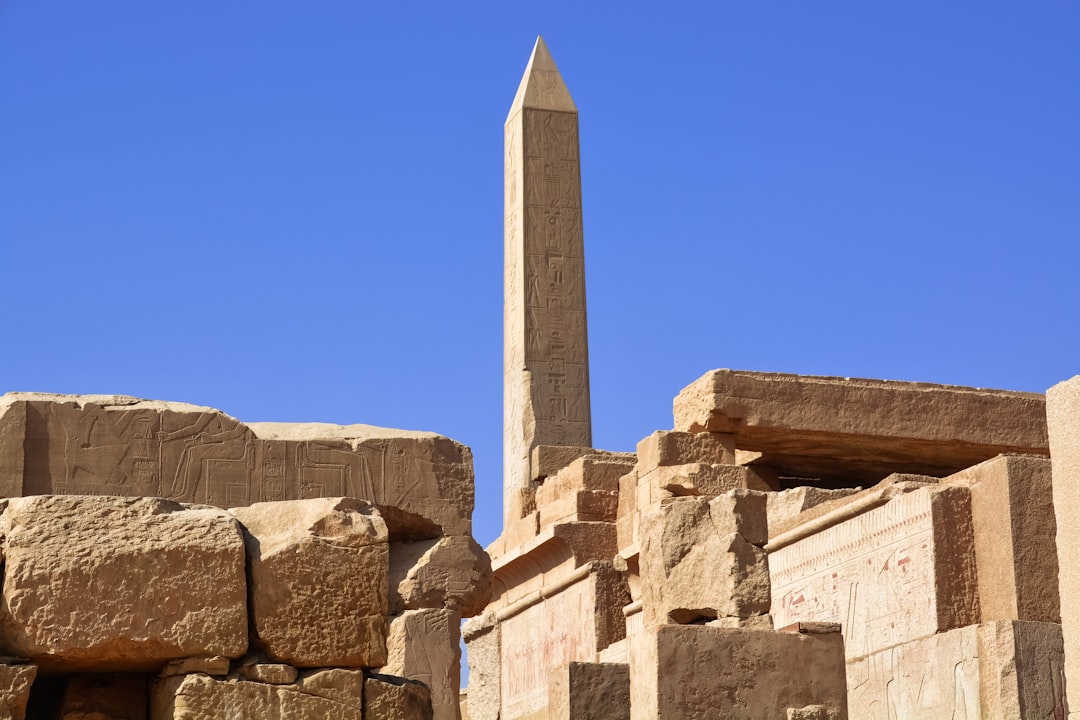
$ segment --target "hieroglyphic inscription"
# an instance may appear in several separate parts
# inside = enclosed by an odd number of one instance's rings
[[[547,685],[551,670],[573,661],[594,662],[596,653],[596,638],[594,622],[569,622],[569,618],[593,618],[596,613],[595,585],[586,578],[503,622],[501,628],[501,692],[504,717],[520,717],[547,710]]]
[[[931,494],[917,491],[897,497],[882,506],[775,551],[768,555],[772,588],[772,614],[777,628],[799,621],[841,622],[847,658],[856,657],[937,632],[937,587],[939,569],[935,567]]]
[[[591,433],[580,175],[577,115],[553,64],[548,70],[536,70],[531,63],[519,99],[529,96],[529,103],[512,109],[506,125],[505,245],[504,462],[507,501],[529,481],[529,454],[535,445],[591,446]],[[558,109],[542,109],[545,97]]]

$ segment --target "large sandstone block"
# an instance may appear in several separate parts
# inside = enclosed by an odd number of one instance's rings
[[[628,720],[630,716],[630,682],[628,665],[607,663],[582,663],[574,662],[552,671],[549,681],[549,702],[547,720]]]
[[[967,626],[909,642],[848,662],[849,711],[852,717],[869,720],[900,720],[920,718],[977,718],[981,720],[1013,720],[1017,718],[1063,718],[1065,713],[1063,665],[1064,661],[1060,626],[1055,623],[1001,621],[986,624]]]
[[[433,720],[432,704],[428,688],[423,684],[394,677],[381,675],[373,675],[366,678],[364,685],[364,720]]]
[[[460,616],[448,609],[409,610],[390,620],[388,638],[388,659],[381,672],[423,683],[430,690],[430,701],[435,720],[459,720],[458,691],[460,687]]]
[[[0,397],[0,487],[6,495],[73,494],[164,497],[187,503],[205,503],[227,508],[258,502],[344,496],[366,499],[381,508],[399,508],[403,534],[425,537],[469,534],[474,500],[472,458],[468,448],[436,434],[354,425],[267,423],[244,424],[212,408],[122,396],[64,395],[9,393]]]
[[[683,497],[664,500],[656,510],[643,518],[639,567],[646,626],[654,626],[668,622],[687,623],[725,617],[750,617],[769,612],[769,564],[762,546],[766,539],[766,507],[764,494],[747,491],[733,491],[710,500],[700,497]]]
[[[682,390],[674,401],[675,429],[694,432],[708,431],[733,434],[739,450],[761,452],[755,463],[770,466],[787,475],[876,482],[894,471],[943,476],[1003,453],[1047,455],[1047,442],[1044,397],[1037,394],[915,383],[723,370],[713,370]]]
[[[386,661],[386,619],[388,608],[388,532],[382,517],[368,502],[349,498],[322,498],[275,503],[260,503],[231,511],[244,526],[251,586],[250,590],[253,639],[271,659],[299,667],[379,667]]]
[[[769,552],[769,567],[772,585],[772,614],[777,628],[796,622],[819,621],[843,624],[848,657],[861,656],[924,636],[978,622],[979,612],[970,494],[966,488],[923,485],[894,497],[886,503]]]
[[[455,611],[464,617],[470,617],[480,613],[490,600],[492,589],[492,574],[490,557],[471,536],[450,536],[435,540],[392,542],[389,549],[390,613],[399,614],[404,610],[444,607]]]
[[[40,496],[9,499],[3,516],[4,558],[3,604],[0,608],[0,638],[7,654],[30,658],[48,670],[105,672],[154,669],[173,659],[199,655],[241,656],[247,648],[246,585],[243,540],[238,522],[225,511],[207,506],[190,507],[158,498]]]
[[[347,684],[337,687],[327,687],[325,682],[316,681],[313,687],[307,687],[301,682],[291,685],[277,685],[233,679],[219,679],[200,674],[184,675],[155,680],[151,683],[149,720],[217,720],[222,717],[231,720],[324,720],[328,718],[349,718],[361,720],[364,675],[357,671]]]
[[[637,443],[638,470],[642,475],[660,466],[684,465],[691,463],[735,464],[735,446],[734,437],[727,433],[657,431]]]
[[[18,665],[0,664],[0,717],[12,720],[24,720],[29,699],[31,687],[37,674],[37,666],[26,664]]]
[[[843,643],[840,633],[810,634],[720,628],[695,625],[664,625],[637,636],[630,660],[631,719],[645,720],[787,720],[807,708],[820,705],[815,717],[843,720],[847,717]]]
[[[1058,588],[1054,580],[1058,575],[1050,459],[1038,457],[1009,455],[992,459],[944,479],[943,483],[960,484],[970,487],[981,618],[983,622],[1013,619],[1058,623],[1060,619]]]

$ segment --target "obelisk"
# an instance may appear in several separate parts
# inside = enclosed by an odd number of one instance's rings
[[[504,510],[508,524],[520,510],[522,493],[531,487],[530,454],[537,445],[591,447],[591,430],[577,109],[542,37],[538,38],[505,123],[505,219],[504,384]]]

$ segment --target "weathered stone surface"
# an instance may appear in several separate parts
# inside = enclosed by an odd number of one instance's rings
[[[232,720],[324,720],[328,718],[361,718],[362,703],[359,692],[351,702],[345,702],[339,697],[331,698],[305,691],[295,685],[276,685],[232,679],[222,680],[199,674],[193,674],[156,680],[151,683],[150,702],[150,720],[218,720],[223,717]]]
[[[577,111],[543,39],[538,39],[505,124],[504,466],[504,498],[537,476],[530,469],[530,454],[537,445],[591,447],[591,430]]]
[[[625,664],[591,663],[573,662],[552,671],[549,680],[549,698],[547,720],[628,720],[630,713],[629,667]]]
[[[841,499],[859,492],[860,488],[825,489],[814,487],[802,486],[768,494],[768,521],[770,537],[776,535],[780,528],[787,525],[801,513],[823,504]]]
[[[451,536],[436,540],[390,543],[389,561],[390,613],[398,614],[407,609],[446,607],[466,618],[480,613],[490,599],[492,590],[492,574],[490,556],[469,536]]]
[[[223,656],[202,656],[200,657],[193,657],[170,661],[159,673],[159,677],[166,677],[200,672],[205,674],[219,676],[228,674],[230,669],[230,659]]]
[[[130,673],[75,675],[68,680],[59,715],[62,720],[144,720],[147,716],[147,679],[145,675]]]
[[[788,475],[874,482],[895,471],[943,476],[1003,453],[1047,455],[1047,444],[1044,397],[1037,394],[915,383],[723,370],[713,370],[684,389],[673,402],[676,430],[733,433],[738,449],[762,452],[758,462]]]
[[[189,507],[164,499],[68,496],[9,498],[3,518],[5,559],[0,634],[7,652],[30,659],[50,670],[102,672],[157,669],[170,660],[199,655],[240,656],[247,647],[246,587],[242,535],[238,523],[225,511],[207,506]]]
[[[388,611],[388,530],[377,510],[365,501],[347,498],[321,498],[277,503],[260,503],[231,511],[244,526],[249,568],[253,639],[270,659],[299,667],[379,667],[386,661],[386,615]]]
[[[384,675],[371,675],[364,682],[364,720],[432,720],[433,716],[432,705],[429,690],[424,684]]]
[[[982,720],[1010,720],[1018,718],[1064,718],[1063,656],[1059,625],[1051,623],[1000,621],[976,626],[967,626],[909,642],[848,662],[849,711],[852,717],[870,720],[903,720],[907,718],[978,718]]]
[[[1059,566],[1059,585],[1061,620],[1065,653],[1065,668],[1068,692],[1068,704],[1074,714],[1080,713],[1080,603],[1075,602],[1080,595],[1080,563],[1076,556],[1076,549],[1080,547],[1080,375],[1049,388],[1046,395],[1050,450],[1051,454],[1053,499],[1057,530],[1056,543]]]
[[[840,634],[786,634],[754,630],[738,630],[701,626],[666,625],[642,632],[632,650],[630,663],[631,717],[635,720],[787,720],[789,708],[802,709],[812,705],[823,705],[840,720],[847,717],[846,706],[843,641]]]
[[[769,569],[765,552],[745,539],[737,530],[746,526],[758,541],[765,532],[765,498],[744,494],[744,504],[736,505],[734,498],[726,498],[717,506],[714,520],[711,503],[704,497],[671,498],[663,501],[655,512],[643,516],[641,532],[642,538],[639,563],[646,625],[653,626],[667,622],[688,623],[723,617],[748,617],[769,612]]]
[[[949,477],[941,482],[970,487],[981,618],[983,622],[1014,619],[1058,623],[1060,619],[1057,583],[1053,580],[1058,574],[1050,459],[1028,456],[999,456]]]
[[[216,410],[187,404],[146,400],[124,396],[63,395],[9,393],[0,397],[0,467],[7,495],[75,494],[161,497],[228,508],[257,502],[340,496],[364,498],[381,508],[393,507],[425,522],[423,537],[470,533],[474,496],[471,452],[464,446],[436,434],[354,425],[267,423],[244,424]]]
[[[772,582],[772,615],[778,627],[801,621],[841,622],[845,630],[845,644],[850,657],[861,656],[923,636],[978,622],[979,612],[970,498],[967,488],[925,485],[914,491],[900,494],[883,504],[769,553],[769,566]]]
[[[358,707],[362,702],[364,682],[364,672],[359,670],[351,670],[340,668],[331,668],[305,671],[300,673],[296,683],[296,689],[307,694],[331,700],[343,706],[353,708]]]
[[[462,633],[468,649],[467,656],[469,669],[468,710],[469,720],[499,720],[501,708],[501,627],[493,615],[485,613],[464,623],[462,627]]]
[[[458,720],[459,714],[458,690],[460,686],[460,615],[448,609],[409,610],[390,620],[387,645],[388,659],[381,672],[421,682],[430,689],[430,698],[435,720]]]
[[[578,490],[548,502],[539,505],[539,523],[541,527],[558,522],[571,522],[588,521],[615,522],[617,516],[618,498],[617,492],[592,490]]]
[[[297,669],[289,665],[278,663],[256,663],[246,663],[240,666],[237,672],[238,679],[277,685],[290,685],[296,681],[298,674]]]
[[[30,664],[15,665],[5,664],[0,664],[0,717],[12,720],[24,720],[31,688],[37,673],[37,667]]]
[[[683,465],[691,463],[735,464],[735,444],[733,435],[722,433],[700,432],[657,431],[637,443],[637,453],[639,474],[644,474],[658,467]]]

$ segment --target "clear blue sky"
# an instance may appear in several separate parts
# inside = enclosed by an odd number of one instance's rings
[[[0,390],[121,393],[213,405],[243,420],[356,422],[439,431],[474,448],[478,485],[475,535],[486,545],[501,526],[502,125],[537,33],[543,33],[580,110],[594,435],[598,447],[627,451],[652,430],[671,427],[670,401],[679,389],[714,367],[929,381],[1039,391],[1080,371],[1080,4],[1075,2],[545,3],[0,2]]]

